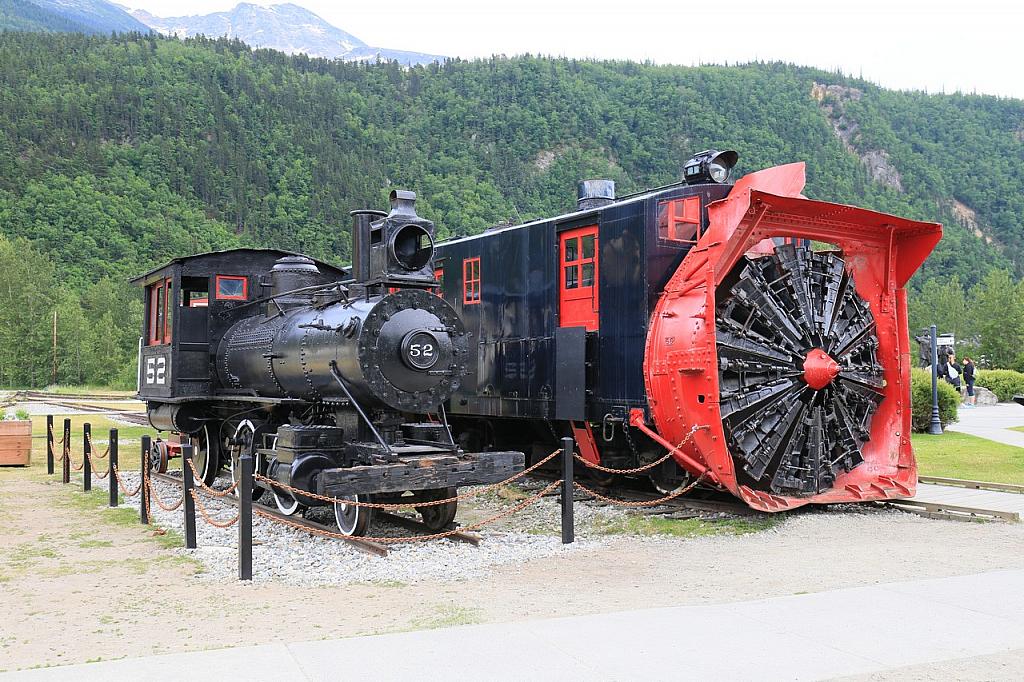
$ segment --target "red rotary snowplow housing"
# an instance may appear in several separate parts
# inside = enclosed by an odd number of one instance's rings
[[[911,447],[910,364],[905,284],[931,252],[941,237],[941,225],[914,221],[854,207],[805,199],[800,193],[804,185],[804,163],[794,163],[749,174],[738,181],[727,198],[708,206],[708,227],[671,278],[655,308],[647,335],[644,371],[649,406],[659,441],[675,449],[674,458],[684,469],[732,492],[756,510],[778,511],[810,503],[830,503],[910,497],[915,493],[917,471]],[[874,319],[873,357],[877,357],[878,377],[873,415],[865,420],[857,465],[829,475],[827,489],[815,489],[807,494],[781,494],[766,486],[753,485],[737,466],[723,422],[720,403],[719,352],[716,342],[716,294],[725,279],[753,256],[775,252],[780,239],[822,241],[838,248],[837,261]],[[817,348],[804,358],[800,390],[815,391],[826,385],[844,369]],[[643,414],[635,409],[631,421],[642,427]],[[821,419],[815,424],[819,431],[826,427]],[[770,438],[772,433],[764,431],[757,438]]]

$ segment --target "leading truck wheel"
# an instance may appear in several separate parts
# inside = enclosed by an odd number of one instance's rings
[[[876,354],[879,344],[874,317],[866,301],[858,294],[841,256],[790,245],[779,245],[772,255],[742,259],[717,289],[716,338],[718,348],[720,405],[724,429],[740,482],[753,489],[797,497],[817,494],[831,489],[838,475],[863,463],[862,448],[870,437],[871,420],[884,396],[883,368]]]
[[[447,528],[454,520],[457,513],[457,500],[440,504],[416,507],[416,511],[420,514],[423,523],[432,531],[437,531]],[[451,498],[457,496],[457,488],[448,488],[423,491],[419,496],[420,501],[433,501]]]
[[[233,483],[238,484],[241,474],[241,466],[240,459],[242,455],[247,453],[252,455],[254,459],[254,473],[260,473],[259,456],[256,450],[256,439],[257,429],[251,420],[243,420],[236,429],[234,436],[231,440],[230,453],[230,472]],[[254,502],[262,496],[264,489],[253,484],[251,498]],[[235,497],[239,496],[236,487]]]
[[[365,507],[339,502],[334,502],[334,510],[336,522],[341,533],[347,536],[364,536],[369,527],[372,516],[372,509]],[[369,502],[369,495],[340,495],[339,499]]]

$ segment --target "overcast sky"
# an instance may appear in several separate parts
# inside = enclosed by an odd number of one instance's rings
[[[535,53],[564,56],[644,60],[672,64],[731,63],[758,60],[779,60],[861,75],[886,87],[945,92],[961,91],[1024,97],[1024,0],[724,0],[718,3],[675,0],[515,0],[362,0],[358,2],[333,2],[329,0],[295,0],[299,4],[371,45],[465,57]],[[160,17],[228,10],[238,3],[230,0],[129,0],[122,4],[143,8]],[[278,3],[260,0],[256,4],[269,5]]]

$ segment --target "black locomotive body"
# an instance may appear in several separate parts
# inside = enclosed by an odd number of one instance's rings
[[[152,426],[178,435],[156,443],[154,466],[164,468],[186,437],[194,446],[195,467],[208,485],[225,465],[234,476],[243,453],[255,455],[257,472],[276,483],[258,481],[254,496],[270,491],[281,511],[291,513],[323,503],[315,495],[358,501],[433,501],[452,496],[458,486],[501,481],[524,466],[521,452],[468,453],[453,441],[442,404],[460,384],[468,363],[468,333],[455,309],[433,293],[433,224],[416,216],[413,193],[393,191],[391,212],[354,211],[352,273],[294,253],[247,248],[180,258],[135,280],[146,291],[146,310],[139,366],[139,396],[146,401]],[[364,534],[370,517],[367,508],[335,503],[335,515],[342,533]],[[455,502],[419,508],[425,522],[434,529],[444,527],[454,519]]]
[[[579,185],[577,212],[515,226],[495,228],[480,235],[439,243],[437,273],[443,297],[456,307],[476,342],[476,361],[451,399],[449,411],[457,436],[466,447],[513,447],[537,454],[549,452],[561,436],[573,435],[584,458],[610,468],[630,468],[662,456],[665,448],[627,425],[631,409],[648,407],[643,370],[648,321],[663,287],[706,226],[706,205],[727,195],[730,187],[722,184],[680,185],[632,197],[615,199],[612,181],[592,181]],[[655,484],[664,491],[676,487],[686,475],[671,459],[650,473]],[[687,205],[687,223],[670,224],[668,212]]]

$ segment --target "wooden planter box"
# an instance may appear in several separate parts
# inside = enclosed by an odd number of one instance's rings
[[[32,424],[30,420],[6,420],[0,422],[0,466],[6,465],[29,466],[32,446]]]

